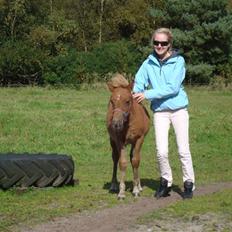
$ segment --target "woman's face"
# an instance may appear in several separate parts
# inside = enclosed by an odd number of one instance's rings
[[[156,53],[160,58],[165,58],[165,57],[167,54],[170,47],[170,44],[168,40],[168,36],[166,34],[162,33],[158,33],[153,36],[153,46]]]

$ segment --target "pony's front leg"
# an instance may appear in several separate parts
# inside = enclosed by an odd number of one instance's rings
[[[134,146],[132,145],[130,157],[131,159],[131,163],[132,165],[134,178],[133,183],[133,195],[137,198],[142,190],[142,189],[139,176],[139,172],[140,158],[140,153],[141,147],[143,143],[144,139],[144,137],[140,137],[136,142]]]
[[[111,183],[110,192],[118,192],[118,188],[117,175],[117,169],[119,158],[119,153],[116,145],[114,141],[111,139],[110,141],[112,149],[112,153],[113,167],[112,179]]]
[[[120,183],[119,190],[118,199],[124,199],[125,197],[125,187],[126,189],[125,183],[125,179],[127,164],[125,148],[122,148],[121,151],[119,160],[120,174]]]

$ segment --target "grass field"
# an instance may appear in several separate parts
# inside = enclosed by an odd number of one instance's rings
[[[79,185],[71,187],[36,189],[32,188],[22,191],[15,189],[4,191],[0,190],[0,231],[8,231],[19,224],[31,224],[49,220],[57,216],[104,207],[110,207],[116,204],[125,204],[134,200],[128,188],[125,202],[119,203],[114,195],[108,193],[109,183],[111,176],[112,163],[111,158],[111,151],[105,124],[105,118],[109,93],[103,86],[93,90],[57,89],[27,88],[1,88],[0,93],[0,153],[8,152],[21,153],[36,153],[40,152],[66,154],[71,155],[75,163],[75,178],[79,180]],[[190,114],[190,143],[196,177],[196,185],[227,181],[232,181],[232,92],[226,91],[210,91],[204,88],[192,89],[187,89],[190,102],[189,110]],[[151,197],[158,184],[159,175],[155,158],[155,149],[152,127],[145,141],[142,151],[142,160],[140,172],[142,183],[144,187],[143,195]],[[217,211],[224,208],[228,209],[232,207],[231,191],[221,193],[215,200],[215,196],[208,196],[207,200],[202,196],[188,204],[191,212],[204,211],[199,206],[203,201],[208,211]],[[182,187],[182,176],[173,131],[170,130],[170,160],[173,171],[175,184]],[[179,203],[169,209],[169,210],[181,216],[183,206]],[[129,165],[127,175],[127,184],[130,188],[132,177],[131,169]],[[226,196],[226,203],[224,207],[222,201]]]

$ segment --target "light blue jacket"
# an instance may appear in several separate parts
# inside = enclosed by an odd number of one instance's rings
[[[149,55],[147,59],[143,63],[136,74],[135,79],[133,90],[134,93],[144,92],[145,98],[151,101],[151,109],[155,112],[157,111],[174,110],[187,107],[188,105],[188,98],[183,86],[182,85],[183,79],[184,81],[186,71],[185,66],[185,61],[183,57],[174,51],[171,57],[161,63],[158,59],[154,54]]]

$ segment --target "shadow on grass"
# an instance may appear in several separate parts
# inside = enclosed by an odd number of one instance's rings
[[[157,180],[144,178],[142,179],[141,180],[141,186],[144,187],[146,186],[147,187],[153,190],[153,191],[157,191],[159,187],[160,183],[160,181],[159,179]],[[181,189],[178,185],[172,185],[172,190],[181,196],[182,196],[183,193]],[[126,191],[131,191],[132,193],[133,186],[133,182],[131,181],[127,181],[125,182],[126,186]],[[114,194],[120,192],[118,191],[114,192],[110,191],[111,182],[108,182],[103,185],[103,189],[109,190],[109,194],[110,193]]]

